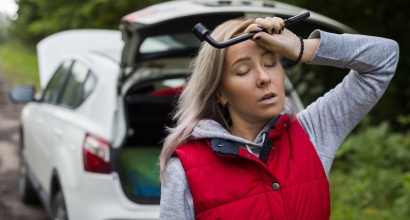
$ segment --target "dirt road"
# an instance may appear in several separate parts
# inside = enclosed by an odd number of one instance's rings
[[[18,169],[19,165],[18,148],[19,137],[18,136],[19,116],[22,106],[18,105],[12,104],[8,98],[8,93],[11,89],[11,85],[7,81],[2,73],[2,69],[0,65],[0,220],[44,220],[48,219],[41,205],[35,206],[28,206],[21,203],[18,196]]]

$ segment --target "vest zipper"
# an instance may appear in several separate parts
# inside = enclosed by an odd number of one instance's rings
[[[261,151],[259,157],[261,161],[265,164],[266,164],[270,153],[274,143],[274,140],[270,138],[264,138],[264,139]],[[274,129],[277,123],[279,118],[280,118],[280,114],[279,116],[277,116],[270,130]],[[266,135],[266,132],[264,132],[263,135]]]

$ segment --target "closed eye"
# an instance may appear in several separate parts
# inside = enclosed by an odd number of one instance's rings
[[[236,75],[237,75],[241,76],[247,74],[251,70],[249,66],[245,65],[243,65],[239,67],[236,71]]]
[[[273,67],[276,65],[276,61],[275,63],[269,63],[264,65],[264,67],[268,68]]]
[[[274,67],[278,63],[276,58],[277,57],[270,54],[269,54],[267,55],[266,55],[262,61],[263,66],[266,68]]]
[[[243,72],[237,72],[238,77],[239,76],[242,76],[248,73],[250,71],[245,71]]]

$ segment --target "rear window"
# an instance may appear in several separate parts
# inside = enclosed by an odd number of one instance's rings
[[[146,54],[153,53],[164,52],[172,50],[182,50],[195,49],[199,47],[199,41],[190,33],[177,33],[175,34],[168,34],[156,36],[149,37],[144,40],[141,45],[139,51],[140,54]]]
[[[64,88],[60,102],[60,105],[66,107],[71,108],[75,108],[79,106],[91,93],[94,89],[96,85],[96,76],[84,65],[76,61],[71,69],[71,73]]]

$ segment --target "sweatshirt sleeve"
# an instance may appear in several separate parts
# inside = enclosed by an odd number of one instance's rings
[[[194,212],[193,201],[192,196],[189,189],[184,170],[180,161],[178,158],[171,158],[164,172],[164,182],[161,187],[160,214],[160,220],[190,220],[195,219]]]
[[[343,141],[350,132],[371,109],[382,96],[394,74],[398,62],[399,54],[399,50],[398,45],[395,41],[384,38],[360,35],[346,34],[333,34],[321,31],[314,31],[309,38],[320,38],[321,41],[315,54],[309,64],[324,65],[350,69],[349,74],[335,88],[331,90],[311,104],[297,115],[298,118],[316,149],[324,167],[326,174],[328,175],[337,150]]]

